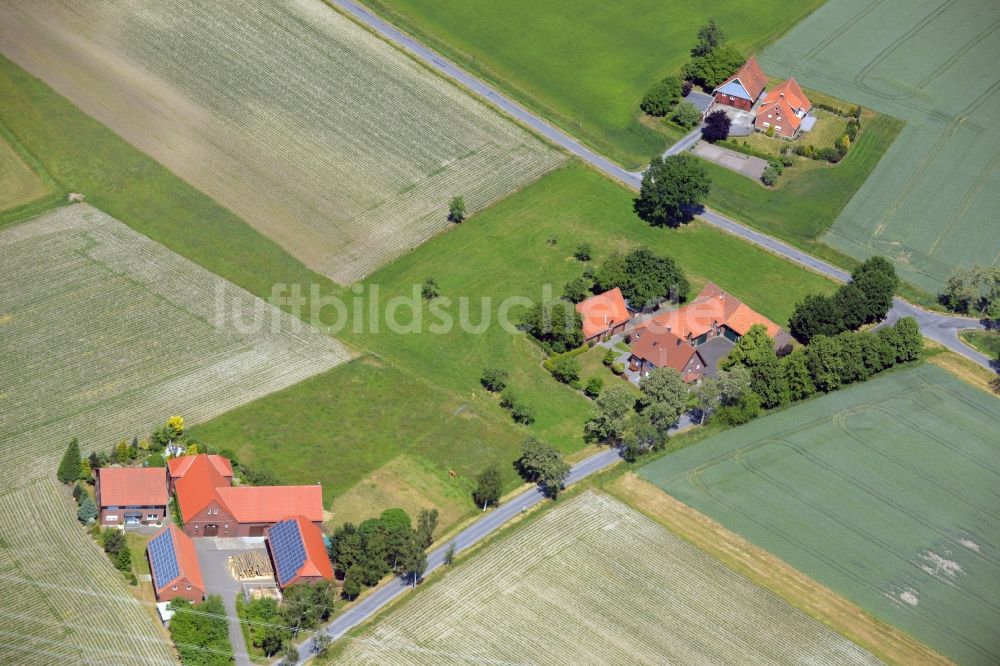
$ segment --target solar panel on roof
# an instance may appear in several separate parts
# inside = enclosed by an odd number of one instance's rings
[[[302,535],[297,521],[293,520],[278,521],[268,532],[272,556],[276,563],[279,584],[283,586],[295,577],[305,562],[306,556]]]
[[[152,575],[156,589],[160,589],[178,577],[180,572],[173,540],[172,530],[168,529],[151,540],[148,545],[148,550],[152,566]]]

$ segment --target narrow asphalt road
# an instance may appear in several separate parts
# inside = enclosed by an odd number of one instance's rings
[[[425,576],[444,565],[445,555],[450,545],[454,544],[456,553],[460,553],[484,539],[521,513],[535,506],[545,498],[540,488],[533,487],[485,513],[471,525],[460,532],[451,540],[428,554],[428,564]],[[397,577],[379,587],[353,607],[339,614],[321,631],[335,640],[356,626],[370,618],[384,606],[410,589],[412,585]],[[572,466],[565,483],[569,486],[584,478],[609,467],[622,460],[617,449],[606,449]],[[671,433],[678,433],[696,425],[689,414],[685,414]],[[311,655],[311,639],[300,646],[299,664],[305,663]]]

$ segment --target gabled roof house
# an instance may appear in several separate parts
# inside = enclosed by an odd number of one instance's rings
[[[612,336],[623,332],[631,316],[619,287],[615,288],[587,299],[577,304],[576,309],[581,315],[584,338],[588,342],[607,339]]]
[[[205,588],[194,544],[190,538],[174,525],[169,525],[148,540],[146,551],[153,585],[157,601],[164,602],[180,597],[195,602],[201,601],[205,594]]]
[[[320,529],[304,516],[290,516],[278,521],[266,530],[266,541],[277,583],[281,589],[293,584],[317,582],[321,580],[333,580],[334,572]]]
[[[131,467],[108,467],[96,469],[95,484],[100,524],[107,526],[122,525],[128,526],[154,523],[159,524],[166,514],[168,499],[166,470],[161,467],[135,468]]]
[[[778,347],[788,343],[789,337],[778,325],[753,310],[741,301],[709,282],[694,300],[682,307],[655,317],[633,332],[630,368],[642,375],[657,367],[672,367],[678,370],[686,382],[698,381],[705,375],[714,376],[715,365],[744,334],[755,324],[763,325]]]
[[[713,92],[716,103],[749,111],[761,95],[767,85],[767,78],[754,57],[750,57],[740,69],[721,84]]]
[[[769,91],[757,111],[754,122],[756,128],[764,131],[773,126],[775,133],[787,138],[793,137],[800,129],[809,129],[802,126],[812,105],[793,77],[783,82]]]
[[[232,468],[224,457],[225,467],[206,454],[199,454],[183,466],[183,473],[176,477],[174,485],[185,533],[192,537],[207,536],[264,536],[266,528],[289,514],[300,515],[318,526],[323,521],[321,485],[287,486],[231,486],[232,476],[224,476],[224,470]],[[176,471],[182,472],[179,465]]]

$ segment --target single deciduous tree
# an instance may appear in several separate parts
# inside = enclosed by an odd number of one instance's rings
[[[707,89],[713,89],[738,70],[744,63],[746,59],[738,50],[726,44],[720,44],[702,56],[693,57],[683,68],[683,76]]]
[[[678,371],[672,368],[666,367],[654,369],[639,381],[642,394],[638,401],[642,411],[656,425],[669,428],[676,424],[685,409],[688,395],[688,389]]]
[[[521,456],[516,463],[519,471],[525,479],[539,483],[550,497],[555,498],[561,489],[570,468],[556,448],[529,436],[522,444]]]
[[[721,390],[716,379],[709,377],[704,377],[702,381],[693,388],[692,391],[698,401],[699,423],[703,424],[707,416],[712,412],[719,402],[721,395]]]
[[[634,203],[635,210],[639,217],[653,225],[676,227],[692,218],[694,210],[701,206],[710,189],[711,185],[707,170],[695,157],[684,154],[665,157],[655,157],[644,173],[639,196]]]
[[[558,381],[568,384],[576,381],[579,379],[581,367],[579,361],[574,357],[568,357],[564,356],[557,359],[553,365],[552,374]]]
[[[675,108],[671,118],[676,123],[683,128],[690,129],[696,126],[701,120],[701,112],[692,103],[685,101],[681,101]]]
[[[481,377],[480,382],[488,391],[495,393],[499,393],[503,391],[507,384],[509,373],[503,369],[497,368],[485,368]]]
[[[473,497],[477,505],[482,505],[484,511],[491,504],[495,504],[498,502],[502,492],[502,479],[499,469],[494,462],[481,472],[477,478],[477,486],[473,493]]]
[[[420,544],[415,535],[408,542],[403,554],[402,562],[403,572],[406,577],[410,578],[413,588],[422,577],[427,567],[427,558],[425,550]]]
[[[448,219],[453,222],[458,223],[463,222],[466,216],[466,208],[463,196],[456,196],[451,201],[449,205],[449,210]]]
[[[579,276],[566,283],[563,290],[563,293],[566,299],[575,304],[584,300],[590,296],[590,291],[593,285],[592,281],[583,276]]]
[[[731,121],[727,113],[721,109],[713,112],[708,115],[705,120],[705,124],[702,130],[702,138],[709,142],[713,142],[724,140],[729,136],[731,125]]]
[[[632,389],[623,383],[615,383],[602,391],[595,401],[595,406],[588,421],[585,425],[585,432],[589,439],[611,444],[619,443],[626,429],[628,417],[634,409],[636,402],[636,397]]]
[[[418,525],[416,531],[417,539],[424,549],[428,547],[433,543],[433,535],[438,523],[439,514],[436,508],[420,510],[418,518]]]
[[[726,35],[713,19],[709,19],[707,23],[698,30],[698,41],[691,51],[692,57],[700,57],[706,55],[725,41]]]
[[[439,296],[439,285],[433,277],[427,277],[425,280],[421,288],[421,295],[424,300],[433,300]]]

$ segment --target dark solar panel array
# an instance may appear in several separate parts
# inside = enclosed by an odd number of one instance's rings
[[[277,523],[269,529],[268,535],[272,556],[277,566],[278,582],[283,586],[294,578],[306,560],[306,554],[302,537],[297,520],[285,520]]]
[[[148,545],[148,550],[152,566],[152,574],[157,591],[175,579],[179,576],[179,567],[174,546],[172,531],[168,529],[151,540]]]

